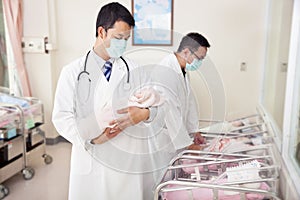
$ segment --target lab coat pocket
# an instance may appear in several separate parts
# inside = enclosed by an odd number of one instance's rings
[[[72,148],[71,167],[71,175],[72,173],[74,174],[85,175],[90,173],[91,171],[91,165],[92,159],[90,153],[87,151],[85,149],[82,144],[73,144]]]

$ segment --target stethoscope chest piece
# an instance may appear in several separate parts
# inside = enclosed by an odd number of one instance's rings
[[[131,87],[129,83],[125,82],[123,87],[125,91],[126,90],[130,90]]]

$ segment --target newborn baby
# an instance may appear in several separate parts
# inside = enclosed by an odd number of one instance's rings
[[[164,100],[160,94],[152,88],[150,87],[144,87],[144,88],[136,90],[128,99],[126,98],[124,104],[120,106],[108,104],[103,108],[102,107],[102,111],[101,115],[96,116],[98,124],[103,130],[108,127],[112,127],[114,125],[109,125],[109,123],[118,117],[117,110],[122,108],[134,106],[141,108],[147,108],[153,106],[159,106],[163,104]],[[119,103],[120,102],[124,102],[120,99]]]
[[[128,106],[134,106],[142,108],[146,108],[152,106],[160,106],[164,101],[164,100],[160,94],[152,88],[150,87],[145,87],[147,88],[143,88],[135,92],[134,95],[130,96],[128,102]]]

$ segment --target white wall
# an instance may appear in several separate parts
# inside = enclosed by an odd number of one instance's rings
[[[30,84],[33,96],[39,98],[43,102],[45,111],[45,124],[43,128],[45,130],[47,138],[53,138],[57,136],[57,135],[50,120],[51,120],[51,115],[53,104],[53,82],[57,80],[53,76],[52,70],[56,67],[52,61],[52,55],[48,54],[34,53],[35,54],[25,53],[25,64],[27,68],[30,81]],[[48,4],[47,0],[24,0],[24,36],[31,37],[45,37],[50,35],[48,11]]]
[[[212,1],[188,1],[199,6],[191,6],[183,2],[175,7],[175,22],[175,27],[178,31],[193,30],[201,32],[210,40],[212,46],[209,51],[209,56],[220,75],[224,85],[225,95],[225,104],[226,112],[225,116],[229,118],[235,117],[253,112],[258,102],[260,84],[260,76],[264,61],[264,55],[265,41],[267,5],[268,1],[246,1],[234,0],[218,1],[214,0]],[[206,96],[201,96],[202,90],[197,90],[197,96],[200,103],[200,110],[204,111],[205,116],[210,113],[207,110],[208,101],[212,100]],[[246,62],[247,66],[247,71],[241,73],[240,68],[241,62]],[[200,81],[200,77],[194,77],[194,86]]]
[[[208,65],[204,65],[201,72],[192,74],[192,83],[198,102],[201,118],[206,118],[212,115],[212,110],[227,110],[222,114],[231,117],[235,117],[254,112],[259,99],[260,81],[264,60],[267,8],[268,0],[228,0],[224,1],[210,0],[187,0],[183,1],[177,0],[174,4],[174,32],[176,40],[173,47],[146,50],[141,47],[133,47],[129,45],[128,50],[143,49],[127,55],[135,59],[141,64],[155,63],[168,51],[172,51],[176,49],[181,36],[191,31],[196,31],[205,35],[211,44],[207,61],[214,70],[215,76],[211,76],[206,70],[211,72]],[[24,36],[30,36],[34,35],[41,36],[51,34],[52,29],[47,23],[54,14],[56,18],[57,50],[52,51],[50,55],[26,55],[26,63],[29,69],[33,92],[36,97],[43,99],[46,103],[47,116],[50,118],[56,81],[63,66],[80,56],[84,55],[92,46],[95,38],[95,22],[100,7],[109,1],[91,0],[87,1],[83,0],[48,0],[55,3],[56,11],[49,17],[44,14],[48,12],[44,5],[47,0],[25,0],[25,29]],[[221,96],[216,103],[210,97],[211,93],[207,88],[205,77],[209,77],[209,87],[218,87],[221,82],[226,96],[222,98],[222,91],[220,91]],[[247,72],[240,72],[240,62],[247,62]],[[122,0],[121,3],[131,10],[131,0]],[[56,134],[48,133],[51,138]],[[213,81],[216,76],[219,81]]]

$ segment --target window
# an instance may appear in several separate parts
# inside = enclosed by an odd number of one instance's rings
[[[284,165],[281,179],[284,179],[289,185],[282,196],[289,195],[289,192],[295,192],[291,187],[295,186],[296,192],[300,192],[300,108],[300,20],[300,0],[276,0],[270,1],[268,34],[267,38],[266,61],[264,75],[262,101],[263,109],[269,120],[275,135],[274,140],[277,146],[278,152],[283,159]],[[293,186],[289,182],[293,180]]]
[[[290,68],[288,72],[288,76],[286,98],[285,110],[284,121],[284,129],[283,150],[282,154],[290,174],[290,177],[293,179],[298,191],[300,191],[300,181],[298,177],[300,176],[300,66],[300,26],[299,22],[300,18],[300,0],[297,2],[299,3],[298,8],[296,4],[293,17],[294,19],[292,27],[290,55],[289,62],[291,63]]]
[[[286,88],[287,73],[289,53],[290,34],[292,17],[293,4],[292,0],[288,1],[284,0],[280,0],[276,1],[270,1],[269,14],[269,23],[267,39],[266,59],[265,66],[263,87],[262,102],[263,106],[268,117],[271,122],[272,127],[276,134],[274,139],[280,151],[281,148],[283,124],[283,118]]]

